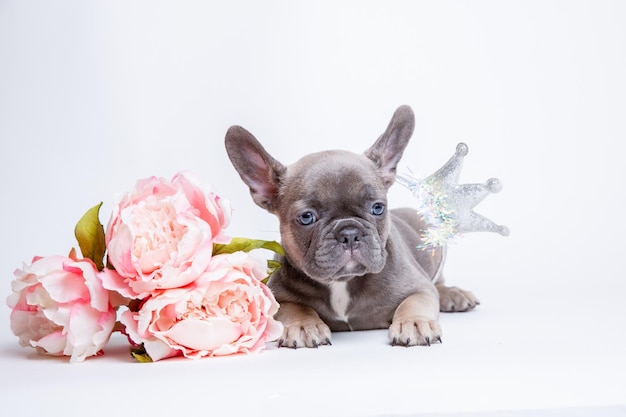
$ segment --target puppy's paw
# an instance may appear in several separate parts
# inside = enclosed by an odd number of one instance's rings
[[[463,290],[457,287],[437,286],[439,293],[440,311],[445,312],[462,312],[469,311],[481,303],[471,292]]]
[[[278,346],[296,349],[301,347],[316,348],[321,345],[331,345],[331,332],[328,326],[322,320],[307,320],[292,323],[284,326],[283,334],[278,341]]]
[[[437,320],[431,320],[424,318],[416,317],[414,318],[409,318],[392,322],[389,331],[389,336],[392,345],[410,346],[421,345],[429,345],[436,342],[441,343],[441,329]]]

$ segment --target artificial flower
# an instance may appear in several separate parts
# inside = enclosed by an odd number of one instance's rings
[[[56,356],[70,356],[70,362],[81,362],[87,357],[97,355],[108,341],[113,330],[116,320],[116,313],[109,300],[109,292],[103,288],[98,271],[91,260],[76,260],[61,256],[35,257],[31,264],[15,271],[15,279],[12,283],[13,293],[7,298],[7,304],[12,310],[10,317],[11,330],[19,338],[21,346],[31,346],[42,352]]]
[[[143,298],[158,290],[182,287],[194,281],[205,271],[212,257],[213,245],[228,243],[231,239],[223,233],[230,220],[231,212],[228,202],[211,192],[204,192],[192,174],[179,172],[171,181],[154,177],[138,181],[133,191],[126,194],[115,207],[106,230],[106,242],[109,263],[115,268],[115,273],[109,270],[105,271],[103,280],[106,288],[116,291],[128,298]]]
[[[244,251],[214,256],[205,272],[193,283],[183,288],[162,290],[142,302],[138,311],[125,311],[120,320],[125,326],[130,339],[138,345],[142,344],[146,352],[153,361],[180,355],[195,359],[206,356],[218,356],[244,352],[249,353],[263,349],[267,341],[277,340],[282,331],[282,325],[273,318],[279,306],[269,289],[262,281],[266,274],[264,263]]]

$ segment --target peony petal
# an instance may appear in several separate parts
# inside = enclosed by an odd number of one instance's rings
[[[45,330],[54,328],[50,321],[39,312],[35,311],[22,311],[16,310],[11,313],[10,318],[10,326],[13,333],[19,338],[19,342],[22,347],[30,346],[31,341],[40,339],[44,335],[51,332]]]
[[[211,352],[211,356],[223,356],[230,355],[243,352],[241,351],[239,347],[237,343],[237,345],[229,344],[225,344]]]
[[[108,312],[111,308],[109,300],[109,292],[102,286],[102,282],[100,278],[100,274],[96,268],[93,262],[87,260],[85,261],[79,261],[74,264],[82,273],[84,280],[83,284],[87,289],[89,294],[90,304],[91,306],[100,312]]]
[[[99,276],[103,286],[105,289],[118,292],[120,294],[124,297],[131,298],[135,298],[136,294],[128,285],[125,278],[118,274],[117,271],[105,268],[100,274]]]
[[[144,342],[143,338],[139,335],[138,328],[138,324],[135,318],[136,313],[126,310],[120,315],[119,319],[120,323],[125,326],[125,333],[131,341],[138,345]]]
[[[85,280],[83,276],[78,273],[56,270],[48,273],[48,274],[39,278],[43,286],[49,294],[51,298],[57,302],[71,302],[75,300],[89,300],[89,293],[85,285]]]
[[[190,203],[198,212],[198,216],[210,226],[212,237],[216,242],[222,244],[230,242],[230,238],[223,234],[223,230],[228,226],[232,211],[228,201],[218,196],[212,192],[204,190],[195,175],[189,172],[179,172],[171,181],[182,189]]]
[[[150,357],[154,362],[164,359],[172,357],[181,355],[181,350],[174,349],[166,343],[162,341],[157,338],[152,338],[144,341],[144,348]]]
[[[41,309],[41,311],[46,318],[52,323],[54,323],[54,325],[64,327],[68,325],[70,320],[70,304],[64,304],[62,305],[56,305],[52,307]]]
[[[111,263],[119,274],[127,278],[135,276],[136,272],[133,266],[131,256],[133,241],[133,236],[129,227],[124,224],[120,224],[111,232],[107,249],[108,258]]]
[[[49,334],[36,341],[31,341],[31,346],[35,347],[39,347],[45,350],[49,354],[58,356],[62,355],[67,343],[67,337],[63,335],[61,331],[57,331]]]
[[[65,355],[71,356],[70,362],[78,362],[82,361],[88,356],[94,355],[105,346],[94,345],[94,335],[103,330],[99,323],[100,313],[87,304],[75,303],[71,308],[69,318],[69,323],[65,330],[67,333],[67,345],[64,351]],[[108,326],[112,331],[112,326]],[[108,337],[105,337],[106,341],[108,341]]]
[[[180,351],[172,348],[165,342],[152,335],[147,334],[142,336],[138,328],[138,314],[128,311],[124,311],[120,317],[120,322],[125,325],[126,333],[132,342],[138,345],[143,344],[146,351],[152,360],[156,361],[170,357],[180,355]]]
[[[226,318],[213,318],[204,320],[189,319],[178,322],[168,331],[163,334],[177,344],[191,349],[211,351],[236,340],[241,336],[241,330],[239,326]]]
[[[265,342],[269,342],[277,340],[281,335],[283,331],[283,324],[272,317],[268,317],[267,327],[264,336]]]

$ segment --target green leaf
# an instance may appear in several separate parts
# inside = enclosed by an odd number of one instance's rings
[[[213,249],[213,255],[232,253],[239,251],[249,252],[249,251],[257,249],[266,249],[274,252],[280,255],[285,255],[282,247],[278,242],[274,241],[257,240],[245,238],[233,238],[229,244],[214,244]]]
[[[266,284],[268,283],[269,279],[273,273],[274,274],[281,266],[281,262],[271,259],[267,261],[268,273],[267,277],[262,280],[263,283]]]
[[[281,267],[281,263],[275,260],[269,260],[267,261],[268,267],[269,272],[270,270],[270,274],[274,272],[279,268]]]
[[[99,211],[103,203],[102,202],[88,210],[78,222],[75,228],[75,236],[77,240],[83,257],[90,259],[94,262],[98,270],[102,270],[104,266],[103,261],[106,249],[105,236],[103,225],[99,222]]]
[[[135,348],[131,348],[130,351],[131,356],[141,363],[148,363],[153,362],[151,358],[146,351],[143,344],[139,345],[141,346]]]

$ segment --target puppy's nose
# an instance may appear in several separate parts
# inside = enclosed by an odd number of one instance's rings
[[[358,248],[363,237],[363,235],[360,229],[352,226],[341,228],[336,235],[336,240],[341,243],[344,249],[352,251]]]

